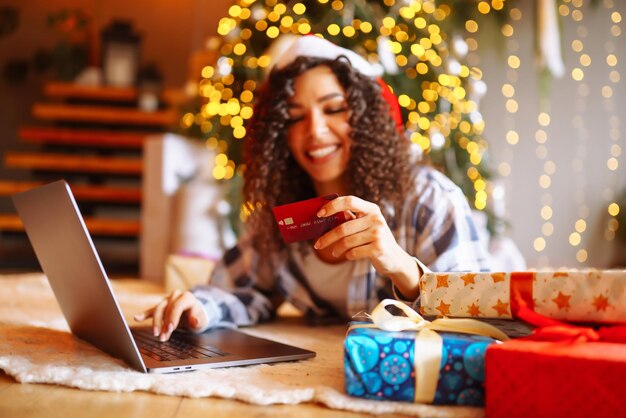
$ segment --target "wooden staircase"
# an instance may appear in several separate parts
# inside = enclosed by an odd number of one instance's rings
[[[181,97],[175,90],[163,92],[161,108],[153,112],[145,112],[136,107],[138,91],[132,88],[88,87],[65,83],[50,83],[44,86],[45,102],[33,104],[32,113],[37,123],[22,127],[19,132],[19,139],[27,145],[28,151],[6,151],[2,157],[4,167],[24,178],[24,172],[30,173],[28,180],[0,179],[0,199],[9,199],[14,194],[62,178],[68,181],[107,271],[115,271],[117,260],[106,257],[106,246],[116,246],[120,239],[125,249],[113,248],[109,253],[118,255],[130,248],[136,257],[126,255],[122,261],[125,265],[120,272],[124,274],[138,274],[140,229],[141,181],[143,166],[142,152],[144,143],[152,136],[164,132],[179,121],[174,105]],[[26,254],[25,267],[39,267],[31,251],[15,251],[15,241],[22,240],[30,248],[18,216],[14,212],[0,213],[0,273],[4,266],[16,266],[15,254]],[[129,259],[134,261],[132,266],[127,265]]]

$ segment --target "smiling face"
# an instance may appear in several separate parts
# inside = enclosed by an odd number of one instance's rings
[[[331,193],[348,194],[348,185],[346,173],[350,157],[351,135],[352,130],[349,121],[350,111],[343,88],[330,68],[326,66],[318,66],[304,72],[294,80],[294,94],[289,101],[289,125],[287,133],[288,146],[294,158],[311,179],[318,195]]]

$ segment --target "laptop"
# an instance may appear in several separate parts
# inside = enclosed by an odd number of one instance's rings
[[[67,322],[73,334],[126,363],[139,371],[153,373],[168,373],[210,368],[237,366],[298,360],[314,357],[315,352],[252,336],[234,329],[218,328],[199,334],[175,331],[168,342],[161,342],[152,335],[149,327],[129,328],[113,292],[112,288],[69,186],[62,180],[13,195],[13,201],[41,266],[48,279]]]

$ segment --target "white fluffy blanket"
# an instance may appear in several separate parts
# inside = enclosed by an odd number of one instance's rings
[[[189,373],[162,375],[145,374],[132,370],[122,362],[71,335],[45,277],[39,273],[27,275],[0,276],[0,369],[21,383],[50,383],[89,390],[129,392],[138,390],[173,396],[229,398],[255,404],[295,404],[305,402],[317,402],[330,408],[375,414],[400,413],[415,416],[442,417],[481,417],[484,413],[482,408],[460,407],[438,407],[427,405],[384,401],[372,401],[346,396],[344,389],[342,343],[346,327],[309,327],[289,318],[275,323],[246,329],[252,334],[313,350],[318,354],[314,359],[295,362],[199,371]],[[127,318],[153,304],[162,297],[161,288],[135,280],[113,281],[115,292]]]

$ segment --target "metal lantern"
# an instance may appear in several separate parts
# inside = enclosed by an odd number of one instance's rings
[[[144,111],[150,112],[158,110],[161,95],[163,87],[163,78],[159,70],[155,64],[149,64],[140,70],[138,78],[138,107]]]
[[[141,35],[133,31],[132,25],[129,21],[115,20],[101,32],[102,43],[101,49],[102,53],[103,80],[105,84],[116,87],[131,87],[136,85],[139,65],[141,39]]]

